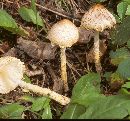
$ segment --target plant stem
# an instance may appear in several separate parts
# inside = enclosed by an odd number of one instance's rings
[[[66,105],[70,102],[70,98],[66,97],[55,92],[50,90],[50,89],[39,87],[39,86],[24,82],[25,81],[21,81],[19,85],[19,86],[29,90],[35,93],[38,93],[44,96],[49,97],[49,98],[54,100],[58,102],[62,105]]]
[[[95,59],[95,64],[96,70],[97,72],[101,72],[102,69],[100,61],[100,54],[99,45],[100,45],[99,41],[100,43],[99,38],[99,32],[97,31],[95,31],[94,42],[94,53],[95,57],[94,55]]]
[[[60,54],[61,60],[61,77],[63,81],[64,87],[64,91],[67,92],[69,90],[68,85],[67,78],[66,65],[66,53],[65,52],[66,48],[61,48],[61,56]]]

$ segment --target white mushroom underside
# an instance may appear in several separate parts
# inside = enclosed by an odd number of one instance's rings
[[[0,93],[4,94],[9,92],[15,89],[19,84],[23,77],[23,72],[25,67],[24,66],[22,62],[18,59],[13,57],[8,57],[9,56],[5,57],[1,57],[0,60]]]

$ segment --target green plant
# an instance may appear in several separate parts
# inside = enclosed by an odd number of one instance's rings
[[[0,27],[12,32],[15,34],[18,34],[22,36],[27,36],[30,34],[28,32],[21,27],[18,27],[17,23],[15,21],[11,16],[12,15],[10,15],[4,10],[0,9]]]
[[[129,111],[130,105],[130,99],[129,95],[123,95],[119,94],[119,95],[106,96],[102,94],[101,95],[100,86],[100,78],[98,74],[90,73],[81,78],[75,86],[73,90],[71,101],[67,110],[63,114],[61,117],[61,119],[77,119],[75,118],[82,119],[121,119],[129,115],[130,113],[130,109]]]
[[[44,26],[43,21],[43,20],[39,15],[39,14],[36,9],[35,0],[32,0],[31,4],[31,8],[21,7],[20,7],[18,11],[20,15],[22,18],[23,19],[28,22],[32,22],[38,26],[38,25],[43,27]]]
[[[25,95],[19,98],[22,101],[27,102],[31,102],[32,104],[30,106],[26,107],[23,106],[19,103],[8,104],[0,107],[0,118],[5,119],[23,119],[22,114],[23,114],[27,111],[29,111],[33,113],[34,116],[35,114],[38,118],[39,119],[52,119],[52,115],[50,105],[50,99],[43,97],[41,97],[35,98],[29,95]]]

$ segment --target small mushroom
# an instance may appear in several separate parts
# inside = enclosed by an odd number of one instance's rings
[[[58,102],[63,105],[69,104],[70,100],[69,98],[59,94],[55,92],[50,90],[50,89],[39,87],[39,86],[24,82],[23,80],[22,82],[24,71],[25,73],[25,66],[23,62],[22,62],[18,59],[14,57],[8,56],[4,56],[6,57],[1,57],[0,60],[0,93],[3,94],[9,93],[9,92],[13,90],[18,86],[19,86],[34,92],[50,98]]]
[[[79,27],[83,27],[87,29],[91,29],[95,30],[94,42],[94,46],[95,62],[96,70],[97,72],[101,72],[102,67],[101,66],[100,60],[99,49],[99,32],[101,32],[105,29],[107,28],[111,28],[116,24],[116,20],[114,16],[102,5],[98,4],[97,4],[93,6],[84,14],[84,15],[81,21],[81,26]]]
[[[48,33],[48,38],[51,42],[53,44],[59,45],[61,49],[61,56],[60,54],[61,60],[61,77],[63,81],[64,87],[64,91],[67,92],[68,90],[67,76],[66,67],[66,55],[65,53],[66,47],[70,47],[75,43],[77,42],[79,38],[79,34],[78,29],[72,22],[66,19],[64,19],[60,21],[53,25],[52,27]]]

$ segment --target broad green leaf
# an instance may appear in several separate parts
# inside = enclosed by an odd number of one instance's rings
[[[112,64],[117,65],[123,61],[124,60],[130,57],[130,53],[129,53],[128,49],[124,48],[118,48],[120,49],[116,49],[116,51],[110,51],[110,55],[111,61]]]
[[[126,82],[123,86],[122,84],[122,87],[129,88],[130,88],[130,82]]]
[[[86,109],[84,106],[76,104],[70,104],[68,108],[67,107],[67,111],[65,111],[61,117],[61,119],[77,119],[80,115],[84,113]]]
[[[126,13],[126,15],[130,15],[130,5],[128,5]]]
[[[50,105],[48,105],[44,110],[42,114],[42,119],[52,119],[52,115]]]
[[[13,18],[4,10],[0,9],[0,27],[1,27],[16,34],[18,34],[23,36],[27,36],[30,34],[28,32],[21,27],[18,27],[17,24]]]
[[[120,2],[117,6],[117,12],[121,20],[124,20],[122,19],[126,16],[125,15],[127,8],[128,4],[125,2]]]
[[[48,106],[49,106],[50,99],[49,99],[45,97],[42,97],[35,99],[33,102],[31,110],[34,111],[39,111],[47,107]]]
[[[127,47],[130,48],[130,40],[128,41],[127,42]]]
[[[130,4],[130,0],[122,0],[128,3],[129,4]]]
[[[29,9],[25,7],[20,7],[22,8],[18,8],[20,9],[18,10],[21,17],[28,22],[33,22],[34,24],[38,24],[39,26],[43,26],[43,21],[41,17],[40,18],[39,13],[37,13],[37,18],[36,16],[35,12],[31,9]],[[37,19],[36,21],[36,17]]]
[[[113,96],[115,95],[111,96],[109,96],[105,98],[100,100],[100,99],[93,103],[94,104],[89,105],[89,107],[85,110],[87,111],[78,118],[80,119],[121,119],[125,117],[129,114],[128,112],[130,108],[130,96],[120,95]]]
[[[130,58],[126,59],[119,64],[117,70],[117,71],[122,77],[126,79],[129,78],[130,78]]]
[[[112,43],[119,45],[121,45],[127,42],[130,38],[130,16],[127,16],[122,22],[121,24],[117,25],[117,26],[115,30],[110,31],[111,39],[112,39]]]
[[[99,96],[100,90],[100,82],[101,80],[99,74],[94,73],[90,73],[82,77],[78,81],[74,88],[73,88],[71,101],[74,103],[76,103],[87,106],[90,102],[91,103],[101,96],[100,94]]]
[[[25,108],[17,103],[13,103],[15,104],[11,104],[5,105],[0,107],[0,119],[22,119],[22,114]]]
[[[1,27],[10,28],[18,28],[18,27],[14,19],[4,10],[0,9],[0,25]]]

